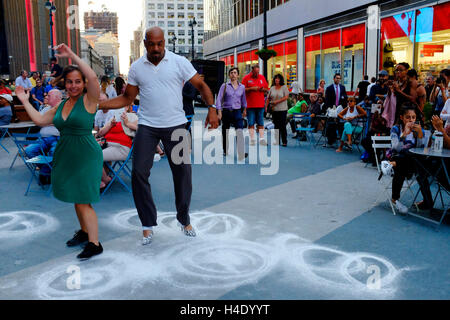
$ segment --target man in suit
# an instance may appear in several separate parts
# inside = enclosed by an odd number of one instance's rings
[[[334,76],[334,83],[327,87],[325,93],[325,102],[327,107],[333,107],[334,104],[336,107],[340,105],[344,108],[347,106],[347,95],[345,86],[341,85],[340,83],[341,79],[341,75],[337,72]]]
[[[334,83],[327,87],[325,91],[325,104],[326,108],[331,108],[334,106],[338,107],[340,105],[344,109],[347,105],[347,95],[346,91],[345,86],[340,84],[341,79],[341,75],[337,72],[334,76]],[[337,138],[337,130],[342,131],[342,124],[337,122],[331,121],[329,119],[329,122],[326,134],[328,146],[332,146],[335,142]],[[342,109],[339,108],[338,110],[338,114]],[[323,145],[326,147],[327,145]]]

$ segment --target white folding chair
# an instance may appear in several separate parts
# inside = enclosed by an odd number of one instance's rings
[[[396,210],[391,200],[392,196],[392,177],[389,177],[382,175],[381,166],[381,159],[378,159],[378,150],[382,150],[384,151],[392,148],[392,142],[390,136],[372,136],[372,147],[374,151],[377,169],[379,176],[378,180],[382,186],[382,190],[378,195],[373,205],[369,209],[370,212],[372,208],[376,206],[382,195],[386,196],[389,203],[392,211],[395,216],[396,214]],[[408,190],[414,198],[414,192],[412,191],[412,187],[415,182],[415,174],[410,180],[406,179],[401,191]]]

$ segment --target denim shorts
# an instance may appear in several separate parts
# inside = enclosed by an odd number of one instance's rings
[[[247,108],[247,112],[248,124],[249,127],[253,127],[255,123],[255,120],[258,126],[264,126],[264,108]]]

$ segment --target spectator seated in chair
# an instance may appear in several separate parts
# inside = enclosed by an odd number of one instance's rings
[[[33,107],[34,105],[35,109],[39,111],[42,105],[44,105],[44,96],[46,95],[44,87],[42,85],[42,81],[38,78],[34,81],[36,81],[36,86],[31,89],[31,94],[33,102]]]
[[[286,120],[291,126],[292,133],[294,134],[293,139],[297,139],[299,136],[297,135],[296,128],[296,120],[292,117],[294,117],[294,113],[306,113],[307,111],[308,105],[302,93],[297,94],[297,101],[293,108],[289,108]]]
[[[408,208],[399,201],[403,184],[406,178],[410,179],[416,171],[413,160],[408,153],[409,149],[423,145],[423,141],[424,133],[420,123],[416,122],[417,118],[415,106],[410,104],[404,104],[400,110],[399,123],[391,128],[391,136],[392,146],[391,153],[388,157],[390,161],[383,161],[381,165],[383,174],[393,175],[392,186],[392,203],[399,212],[404,214],[408,212]]]
[[[311,119],[311,125],[314,129],[313,133],[314,132],[317,132],[317,128],[319,123],[319,119],[315,116],[322,114],[322,111],[321,106],[318,101],[319,97],[317,93],[312,93],[310,96],[310,100],[311,102],[307,110],[307,113],[310,113]]]
[[[375,156],[375,152],[372,146],[373,142],[371,137],[376,135],[381,136],[390,136],[390,131],[387,127],[387,121],[381,115],[377,110],[373,115],[370,123],[370,127],[369,131],[367,135],[361,142],[361,144],[369,155],[367,161],[371,163],[373,167],[377,166]]]
[[[43,152],[48,156],[53,156],[56,147],[59,140],[60,134],[57,128],[53,125],[49,125],[41,128],[40,131],[41,139],[41,143],[37,144],[31,144],[25,148],[26,157],[33,158],[39,155]],[[58,108],[62,100],[62,93],[57,89],[52,89],[44,99],[44,103],[43,107],[40,112],[42,115],[44,114],[53,108]],[[51,170],[47,165],[43,165],[40,169],[39,181],[44,185],[50,184],[50,174]]]
[[[365,110],[359,106],[356,106],[356,99],[353,97],[348,97],[348,106],[341,111],[338,115],[338,118],[345,120],[344,129],[342,134],[341,141],[340,145],[336,152],[342,152],[345,144],[348,149],[352,149],[352,134],[354,133],[358,134],[361,133],[363,128],[360,126],[358,126],[357,119],[363,117],[368,116]]]
[[[137,130],[138,122],[137,115],[133,113],[128,113],[124,112],[120,117],[121,121],[116,121],[116,117],[112,117],[98,133],[97,138],[105,137],[106,141],[106,146],[102,147],[103,151],[103,158],[104,162],[120,161],[126,160],[132,146],[132,138]],[[100,187],[101,189],[105,188],[112,178],[108,176],[108,172],[106,171],[104,166]]]
[[[12,110],[11,106],[13,99],[12,95],[6,94],[0,94],[0,125],[8,125],[11,123],[12,115]],[[3,129],[0,129],[0,138],[4,132]]]

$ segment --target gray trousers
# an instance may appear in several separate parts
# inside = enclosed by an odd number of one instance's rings
[[[185,129],[185,124],[179,126],[167,128],[155,128],[143,125],[139,125],[134,141],[132,179],[132,189],[135,204],[143,227],[151,227],[157,225],[157,210],[152,197],[151,187],[149,181],[150,171],[152,167],[157,144],[161,140],[164,146],[164,150],[169,162],[173,178],[175,194],[175,201],[177,213],[177,219],[183,226],[190,225],[189,210],[192,192],[192,169],[190,163],[175,164],[172,160],[171,155],[173,147],[183,139],[180,137],[179,141],[171,141],[172,133],[177,129]]]

